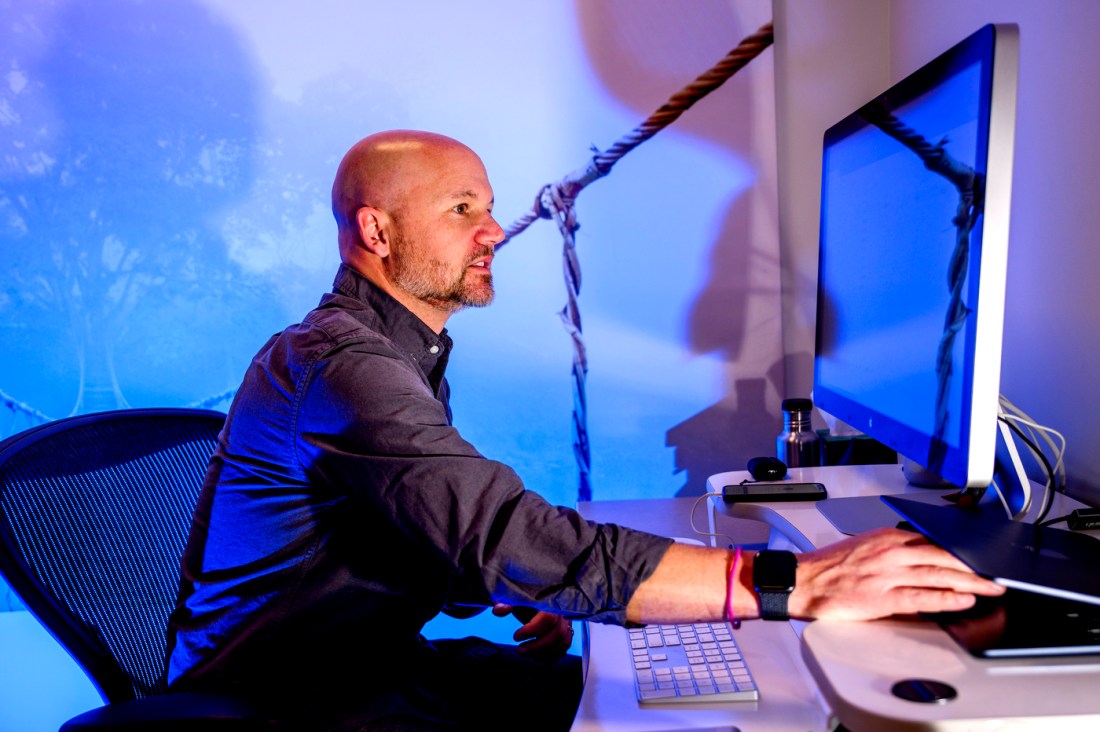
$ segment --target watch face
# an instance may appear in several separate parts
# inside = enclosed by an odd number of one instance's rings
[[[795,585],[795,574],[797,566],[797,558],[792,552],[765,550],[757,553],[754,561],[753,574],[754,584],[758,590],[785,591],[792,591]]]

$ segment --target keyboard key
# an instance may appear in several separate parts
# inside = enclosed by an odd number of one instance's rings
[[[760,694],[726,623],[708,624],[657,625],[629,631],[637,697],[640,704],[746,701],[756,701]]]

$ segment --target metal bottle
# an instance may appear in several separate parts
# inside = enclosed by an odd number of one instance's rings
[[[790,468],[799,467],[811,467],[821,465],[821,438],[811,425],[812,400],[803,398],[783,399],[781,406],[783,411],[784,425],[783,432],[778,435],[776,442],[776,457]]]

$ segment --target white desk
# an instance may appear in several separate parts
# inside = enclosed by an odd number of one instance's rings
[[[639,706],[636,701],[627,636],[624,628],[590,623],[591,643],[588,674],[573,731],[578,732],[668,732],[695,729],[729,732],[735,728],[745,732],[787,732],[829,729],[827,708],[816,700],[815,686],[801,658],[797,634],[790,623],[746,622],[736,639],[760,688],[760,702],[691,705],[669,704]],[[582,503],[578,508],[587,519],[619,524],[672,537],[694,537],[688,518],[695,499],[677,499],[593,502]],[[740,543],[762,543],[768,539],[768,527],[755,521],[723,520],[722,531],[736,533]],[[700,505],[696,517],[699,527],[706,529],[705,506]]]
[[[930,623],[891,621],[864,623],[818,621],[807,625],[802,635],[802,654],[821,694],[843,724],[852,730],[1100,729],[1100,701],[1094,691],[1100,679],[1100,658],[979,661],[960,649],[941,629]],[[712,513],[765,521],[794,545],[804,550],[844,538],[812,504],[730,504],[711,498]],[[793,480],[824,482],[831,498],[909,493],[930,497],[943,492],[909,486],[897,465],[808,468],[794,471]],[[958,691],[958,698],[943,704],[918,704],[897,698],[889,691],[896,681],[907,678],[933,679],[950,684]],[[708,492],[745,478],[745,472],[714,475],[708,481]],[[1082,504],[1059,494],[1052,507],[1050,517],[1061,516]]]
[[[1100,680],[1100,657],[1071,660],[1052,659],[987,661],[970,657],[933,623],[893,621],[857,623],[817,621],[809,624],[750,621],[736,636],[762,692],[759,703],[698,706],[666,705],[642,708],[635,701],[625,629],[592,624],[589,674],[574,729],[578,732],[716,730],[830,730],[838,720],[851,730],[1045,730],[1100,729],[1100,700],[1095,690]],[[812,503],[730,504],[711,498],[707,510],[711,530],[733,535],[738,543],[753,543],[766,533],[772,545],[807,550],[844,538]],[[692,498],[648,501],[591,502],[580,506],[583,515],[672,536],[693,536],[687,522]],[[832,498],[893,493],[930,494],[928,490],[908,486],[897,465],[793,469],[792,480],[823,482]],[[894,682],[907,678],[928,678],[952,684],[959,692],[957,699],[942,705],[919,704],[898,699],[889,692]],[[707,488],[712,492],[748,477],[743,471],[712,475]],[[1059,495],[1050,516],[1062,515],[1080,504]]]

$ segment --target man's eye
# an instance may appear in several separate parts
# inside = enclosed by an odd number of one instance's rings
[[[465,203],[461,203],[452,208],[456,213],[463,214],[467,213],[469,209],[469,204]]]

